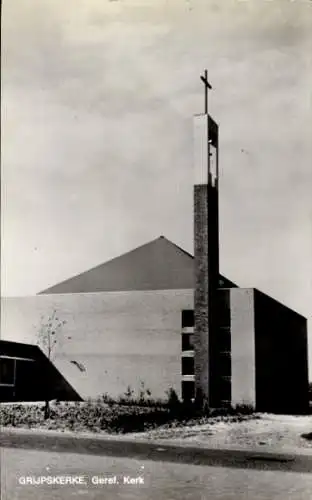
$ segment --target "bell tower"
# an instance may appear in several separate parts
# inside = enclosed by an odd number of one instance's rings
[[[195,382],[195,397],[204,399],[210,407],[214,405],[213,389],[215,385],[213,361],[214,346],[217,333],[216,296],[219,283],[219,199],[218,195],[219,173],[219,152],[218,125],[208,113],[208,90],[212,88],[208,81],[207,70],[201,78],[205,88],[205,108],[204,113],[194,116],[194,248],[195,270],[194,312],[194,360]]]

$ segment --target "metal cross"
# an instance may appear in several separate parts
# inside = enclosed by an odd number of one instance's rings
[[[205,86],[205,114],[208,114],[208,89],[212,89],[212,87],[209,82],[208,79],[208,72],[206,69],[204,72],[204,76],[201,75],[200,78],[204,84]]]

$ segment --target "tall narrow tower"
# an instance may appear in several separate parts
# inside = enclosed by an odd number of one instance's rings
[[[213,392],[214,382],[213,355],[215,340],[217,333],[216,300],[216,293],[219,281],[219,232],[218,215],[219,211],[218,194],[218,162],[219,158],[218,135],[218,126],[208,113],[208,91],[211,87],[206,74],[200,78],[205,84],[205,112],[194,117],[194,171],[195,176],[194,185],[194,246],[195,268],[195,287],[194,298],[195,320],[194,350],[195,366],[195,392],[197,398],[204,398],[210,406],[213,406]]]

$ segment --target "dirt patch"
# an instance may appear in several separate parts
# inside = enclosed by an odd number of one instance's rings
[[[310,449],[312,452],[312,417],[290,416],[281,416],[265,414],[266,415],[258,415],[259,418],[246,420],[239,422],[234,422],[214,421],[201,425],[189,427],[165,429],[160,428],[148,432],[132,435],[140,438],[158,440],[173,440],[177,443],[182,442],[200,446],[227,447],[225,446],[244,448],[271,448],[275,450],[300,449]],[[310,439],[305,438],[304,435],[311,435]]]

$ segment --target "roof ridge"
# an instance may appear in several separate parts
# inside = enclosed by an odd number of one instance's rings
[[[175,247],[186,255],[192,258],[193,260],[194,258],[194,256],[175,243],[170,240],[166,239],[168,238],[162,237],[165,239]]]

